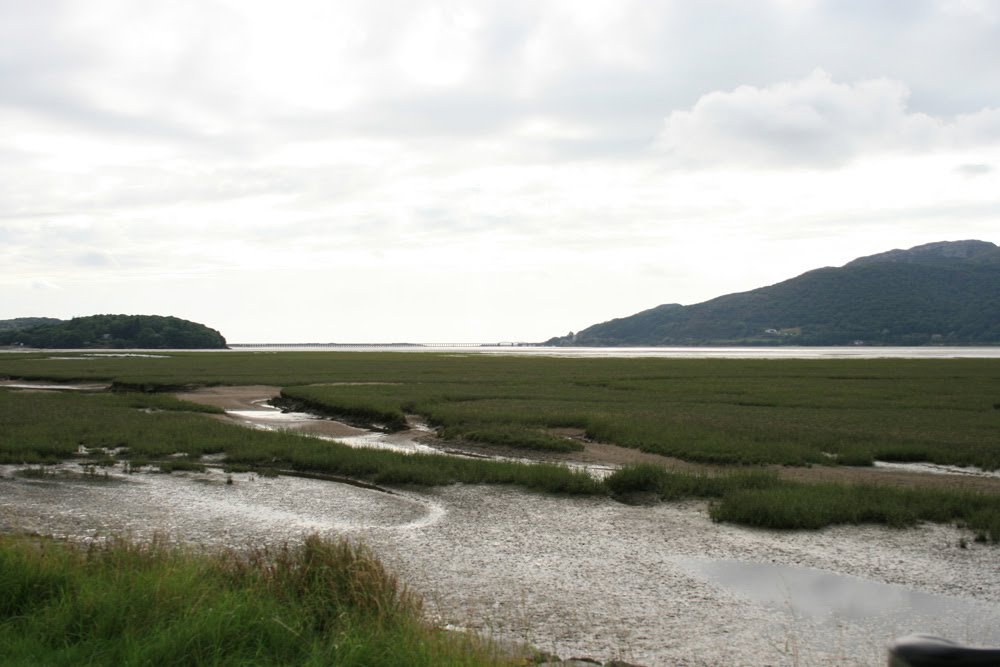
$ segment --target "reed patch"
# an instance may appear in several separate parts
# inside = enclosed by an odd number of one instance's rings
[[[447,632],[427,624],[422,618],[420,601],[401,586],[368,549],[343,541],[308,537],[301,545],[270,550],[200,552],[167,545],[163,539],[145,545],[118,540],[75,547],[55,540],[0,535],[0,639],[6,664],[68,664],[115,665],[168,664],[228,665],[247,664],[416,665],[499,665],[511,662],[480,639]]]

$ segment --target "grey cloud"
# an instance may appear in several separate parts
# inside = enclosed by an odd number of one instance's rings
[[[72,235],[79,241],[90,241],[93,231],[87,228],[62,228],[53,221],[68,215],[102,216],[114,211],[152,209],[181,204],[193,204],[229,201],[264,195],[295,196],[305,205],[325,203],[360,193],[373,183],[373,177],[356,168],[329,166],[312,168],[265,166],[236,166],[208,161],[204,164],[175,164],[96,168],[67,182],[41,179],[30,185],[4,179],[13,178],[16,167],[8,166],[0,171],[0,220],[29,221],[33,230]],[[26,225],[20,225],[20,234],[27,233]]]
[[[565,45],[576,66],[557,73],[528,99],[513,95],[523,67],[518,58],[533,34],[529,22],[515,23],[502,38],[496,38],[474,86],[442,92],[387,94],[361,121],[361,132],[457,137],[500,131],[529,114],[551,115],[591,127],[597,139],[553,145],[545,150],[555,157],[610,156],[635,150],[654,136],[665,111],[689,108],[709,92],[731,90],[745,84],[761,87],[798,78],[815,66],[826,67],[842,81],[894,80],[906,83],[910,114],[925,112],[945,116],[1000,105],[1000,91],[992,83],[1000,78],[1000,26],[977,20],[975,16],[942,16],[937,2],[919,1],[887,3],[818,3],[811,9],[794,12],[794,20],[772,6],[735,2],[711,4],[641,3],[632,11],[633,31],[609,39],[633,38],[645,61],[636,66],[588,60],[591,45],[566,35]],[[798,144],[832,164],[845,159],[834,144],[823,144],[805,128],[774,128],[775,140]]]
[[[84,96],[66,92],[56,92],[29,88],[9,89],[0,99],[0,104],[28,111],[35,117],[45,117],[81,131],[89,131],[111,136],[138,137],[188,142],[204,142],[206,137],[182,125],[163,118],[123,113],[110,109],[94,106]]]
[[[901,229],[914,229],[933,232],[939,236],[947,237],[954,233],[954,224],[957,220],[962,222],[964,230],[961,234],[971,234],[976,238],[991,241],[997,241],[995,220],[1000,218],[1000,201],[988,201],[972,203],[946,203],[915,207],[907,206],[877,210],[866,210],[862,216],[855,211],[833,213],[818,220],[824,230],[831,232],[839,230],[847,231],[866,225],[884,225],[897,227]],[[969,231],[982,228],[983,232]]]
[[[82,275],[87,273],[113,272],[149,269],[162,263],[164,258],[158,254],[161,250],[123,245],[116,239],[110,240],[106,247],[78,243],[58,235],[45,235],[42,240],[15,246],[17,252],[12,271],[32,273],[44,272],[49,275]],[[189,255],[173,258],[182,262],[189,259]]]
[[[886,77],[905,82],[912,91],[911,109],[950,114],[1000,105],[1000,90],[992,83],[1000,79],[1000,28],[973,16],[943,15],[936,2],[822,2],[784,12],[776,5],[730,1],[713,3],[623,2],[620,26],[602,40],[635,48],[641,63],[603,62],[593,55],[603,44],[551,13],[553,6],[527,2],[486,2],[468,6],[484,14],[484,27],[475,35],[482,52],[470,80],[458,87],[431,90],[399,85],[384,62],[423,6],[405,2],[376,7],[366,14],[366,41],[351,54],[383,78],[373,80],[373,96],[363,106],[330,113],[302,112],[291,100],[273,107],[250,98],[227,78],[232,74],[215,62],[219,32],[227,27],[216,8],[185,34],[186,48],[160,82],[170,96],[215,116],[223,129],[210,134],[165,109],[141,115],[97,107],[79,84],[83,73],[101,66],[89,47],[92,36],[70,31],[61,22],[61,13],[73,4],[21,3],[5,0],[0,9],[8,25],[0,51],[0,102],[92,132],[174,141],[188,154],[263,156],[281,137],[359,135],[460,142],[473,137],[500,135],[520,120],[533,114],[559,117],[593,129],[593,138],[537,146],[542,159],[625,155],[650,141],[665,114],[690,107],[708,92],[794,79],[815,66],[825,67],[842,79],[854,81]],[[518,92],[523,81],[533,75],[523,55],[544,26],[568,64],[527,96]],[[836,148],[819,146],[810,137],[786,132],[775,140],[806,143],[812,151],[833,151],[826,160],[837,161]]]
[[[973,147],[984,144],[1000,142],[1000,107],[991,109],[984,109],[974,113],[963,114],[957,117],[953,125],[949,130],[953,135],[953,140],[958,144]]]
[[[130,140],[152,139],[176,143],[189,151],[239,153],[247,140],[232,131],[210,134],[186,121],[174,117],[167,105],[144,112],[127,112],[94,101],[89,84],[94,81],[113,86],[109,66],[120,64],[110,62],[101,53],[102,39],[115,39],[116,35],[99,32],[104,21],[88,21],[90,31],[80,30],[71,16],[82,8],[71,2],[24,3],[13,0],[0,0],[0,108],[22,112],[37,120],[46,120],[68,130]],[[158,92],[170,100],[185,100],[222,116],[231,115],[238,101],[235,93],[219,93],[227,87],[213,77],[205,46],[211,42],[213,23],[207,22],[189,36],[190,51],[175,63],[173,71],[150,76],[150,80],[161,84]],[[91,10],[96,14],[109,9],[95,5]],[[112,29],[116,26],[108,15],[105,28]]]
[[[89,251],[76,255],[73,259],[73,263],[77,266],[85,268],[104,268],[116,265],[116,263],[110,255],[101,251]]]
[[[972,177],[984,175],[994,171],[994,167],[990,164],[978,163],[969,163],[967,164],[962,164],[955,168],[955,171],[963,176]]]
[[[336,128],[340,134],[353,129],[366,135],[428,138],[454,136],[461,137],[481,136],[501,130],[508,126],[527,109],[524,105],[501,94],[466,90],[435,93],[412,93],[407,96],[382,95],[364,114],[350,113],[332,116],[314,116],[315,126]]]

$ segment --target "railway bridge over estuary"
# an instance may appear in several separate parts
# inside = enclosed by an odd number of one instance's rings
[[[229,343],[228,347],[232,349],[246,350],[267,349],[315,349],[348,350],[388,349],[399,350],[422,350],[483,348],[538,347],[536,343],[518,342],[498,342],[494,343],[341,343]]]

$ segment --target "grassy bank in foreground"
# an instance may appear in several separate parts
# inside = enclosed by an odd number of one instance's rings
[[[512,446],[519,443],[542,447],[560,442],[549,431],[566,427],[583,430],[592,439],[697,462],[725,465],[783,464],[788,465],[870,465],[874,460],[919,461],[1000,469],[1000,359],[915,360],[899,359],[825,360],[643,359],[585,359],[415,353],[227,352],[222,353],[171,353],[161,358],[106,357],[36,354],[0,354],[0,376],[57,380],[106,380],[124,388],[150,390],[204,384],[270,384],[307,399],[332,413],[399,426],[403,413],[419,413],[447,435]]]
[[[122,541],[83,548],[46,540],[0,535],[0,640],[4,665],[273,665],[444,666],[505,664],[479,642],[425,625],[421,618],[419,601],[403,590],[367,550],[343,542],[308,538],[302,545],[277,551],[197,553],[158,544],[138,545]]]

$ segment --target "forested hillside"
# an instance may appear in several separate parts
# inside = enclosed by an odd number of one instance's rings
[[[694,305],[667,304],[630,316],[591,326],[576,334],[550,339],[548,345],[629,346],[749,344],[843,345],[855,343],[891,345],[956,344],[1000,344],[1000,248],[991,243],[976,241],[938,243],[861,258],[839,268],[821,268],[772,286],[724,296]]]
[[[56,318],[36,317],[23,317],[5,320],[0,320],[0,332],[7,331],[26,329],[48,324],[56,324],[62,321]]]
[[[174,317],[146,315],[95,315],[31,327],[0,331],[0,345],[66,349],[85,348],[196,349],[214,349],[227,347],[225,339],[220,333],[201,324]]]

